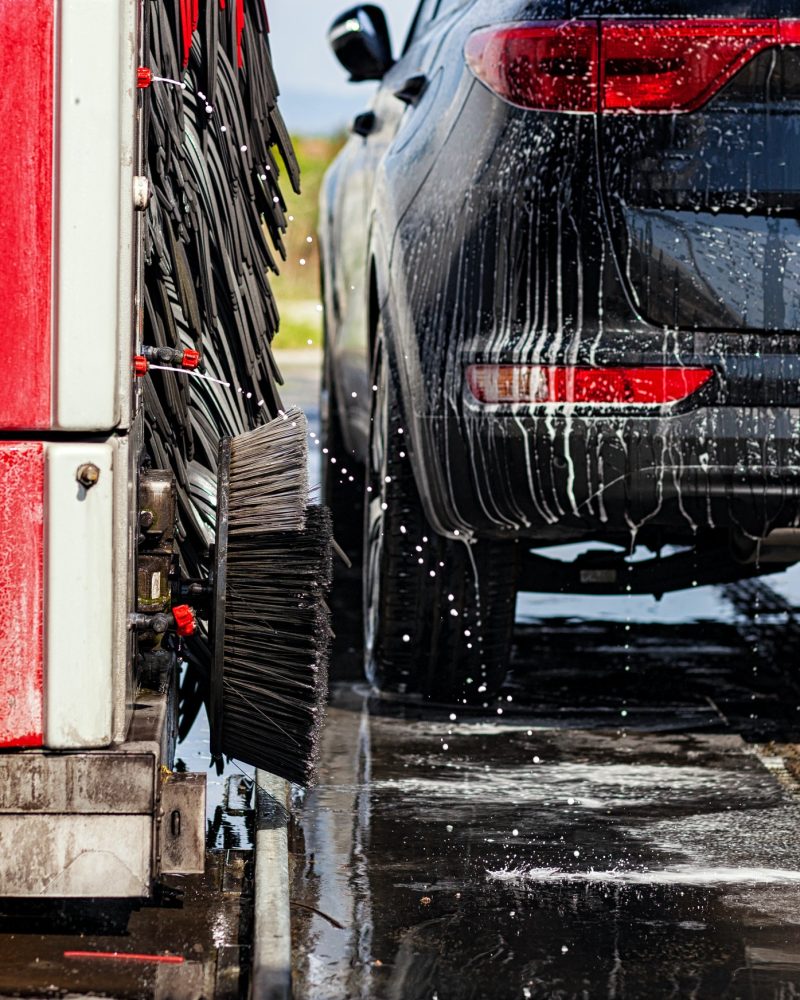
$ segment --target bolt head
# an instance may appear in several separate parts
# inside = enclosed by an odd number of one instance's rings
[[[76,474],[77,481],[88,490],[96,484],[100,477],[100,469],[94,463],[84,463],[78,467]]]

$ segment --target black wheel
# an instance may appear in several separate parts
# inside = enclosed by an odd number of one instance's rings
[[[330,599],[335,631],[331,657],[331,679],[354,679],[360,675],[363,658],[362,643],[363,626],[361,612],[362,527],[363,517],[361,508],[364,494],[364,467],[345,446],[341,420],[332,375],[330,354],[326,339],[324,351],[320,401],[321,435],[321,500],[331,509],[334,537],[352,565],[347,566],[341,558],[334,556],[334,573]]]
[[[381,691],[420,695],[437,701],[481,703],[501,686],[506,674],[514,620],[516,588],[516,543],[478,541],[474,543],[441,537],[430,528],[424,514],[411,465],[396,378],[390,365],[382,331],[379,327],[373,369],[374,386],[369,457],[366,476],[364,544],[364,620],[366,677]]]
[[[363,487],[364,475],[363,466],[346,446],[342,429],[342,422],[333,380],[330,352],[326,336],[323,352],[323,367],[320,398],[321,448],[321,499],[331,510],[335,539],[352,563],[354,572],[359,574],[361,565],[362,531],[361,505],[363,501]]]

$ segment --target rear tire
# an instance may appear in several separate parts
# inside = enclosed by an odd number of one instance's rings
[[[332,362],[326,336],[323,352],[323,367],[320,397],[321,448],[321,501],[330,508],[333,520],[334,537],[352,563],[354,572],[358,573],[361,567],[362,531],[362,519],[360,514],[363,492],[364,469],[353,452],[346,447],[333,377]]]
[[[408,453],[409,441],[402,415],[397,384],[388,359],[381,326],[377,332],[373,376],[374,385],[369,456],[366,473],[364,546],[364,622],[366,674],[373,685],[385,692],[417,694],[436,701],[482,703],[500,688],[507,673],[515,610],[517,543],[481,541],[470,544],[438,535],[431,529],[424,514]]]

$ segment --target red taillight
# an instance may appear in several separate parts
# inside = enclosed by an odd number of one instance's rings
[[[696,109],[727,83],[744,64],[767,47],[800,44],[800,20],[685,18],[677,19],[584,20],[532,22],[480,29],[469,38],[465,48],[466,61],[477,77],[497,95],[518,106],[536,110],[582,113],[605,112],[686,112]]]
[[[512,103],[525,108],[556,111],[593,112],[597,105],[597,52],[598,32],[595,22],[571,21],[554,21],[514,25],[493,29],[479,30],[468,39],[465,50],[467,62],[475,75],[495,93]]]
[[[698,107],[723,86],[753,56],[767,47],[778,43],[776,21],[761,21],[709,19],[656,21],[621,21],[602,24],[601,61],[603,109],[607,111],[691,111]]]
[[[553,404],[648,405],[668,404],[686,398],[711,379],[713,370],[704,368],[655,367],[629,368],[603,368],[527,365],[488,365],[478,364],[467,367],[467,383],[474,398],[483,404]]]

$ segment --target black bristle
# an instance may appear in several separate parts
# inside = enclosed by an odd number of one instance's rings
[[[229,499],[230,537],[301,531],[305,528],[306,505],[308,495],[307,448],[307,424],[305,416],[299,408],[293,407],[265,425],[232,439],[231,447]]]
[[[278,329],[278,309],[268,279],[285,253],[285,185],[298,189],[299,168],[277,105],[278,95],[267,34],[268,26],[263,0],[241,0],[234,5],[202,4],[185,66],[182,35],[193,6],[170,0],[141,4],[146,64],[161,81],[138,92],[148,176],[155,190],[145,215],[141,337],[144,345],[199,349],[208,380],[155,369],[143,379],[145,446],[154,467],[175,469],[179,504],[178,548],[182,572],[189,578],[206,577],[208,545],[214,539],[217,456],[221,437],[236,438],[279,414],[283,406],[278,387],[283,383],[270,345]],[[205,681],[211,673],[210,646],[200,634],[188,641],[190,678],[183,688],[181,730],[188,731],[208,693]],[[240,66],[233,10],[245,14]],[[302,519],[307,498],[297,506]],[[182,87],[162,82],[179,79]]]
[[[332,524],[328,508],[312,506],[305,511],[305,530],[298,532],[241,531],[231,535],[228,548],[220,749],[225,754],[305,786],[311,781],[318,754],[319,738],[327,695],[328,661],[332,632],[325,599],[330,582]]]
[[[216,527],[215,601],[207,644],[201,636],[192,643],[181,730],[188,731],[208,675],[213,750],[305,784],[311,775],[325,697],[330,629],[324,597],[329,583],[330,522],[318,508],[308,511],[307,427],[298,409],[284,410],[277,387],[282,381],[270,346],[279,322],[267,275],[286,254],[283,238],[287,223],[284,197],[279,184],[278,154],[291,186],[297,191],[300,172],[276,103],[277,91],[266,32],[266,17],[261,0],[241,0],[246,14],[240,62],[232,5],[208,4],[202,11],[188,54],[182,51],[186,8],[175,0],[145,6],[151,67],[158,76],[183,82],[182,88],[157,82],[140,95],[148,139],[149,174],[156,190],[148,208],[144,280],[144,344],[199,349],[209,380],[183,378],[170,371],[155,371],[144,379],[147,448],[156,466],[175,470],[180,510],[179,549],[182,570],[190,577],[205,577],[205,557]]]

